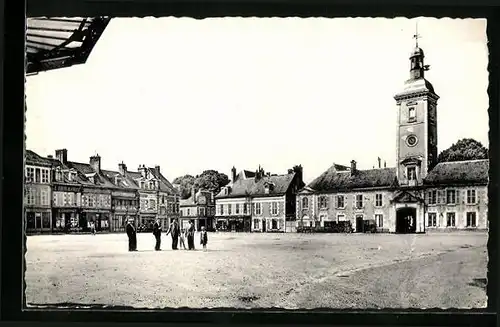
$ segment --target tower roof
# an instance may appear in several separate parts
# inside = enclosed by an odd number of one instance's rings
[[[416,46],[413,50],[410,57],[411,58],[419,56],[424,57],[424,52],[420,47]]]
[[[434,88],[431,82],[424,78],[420,78],[418,79],[410,79],[406,81],[402,90],[395,95],[396,99],[402,96],[409,95],[414,93],[418,93],[427,92],[435,94]]]

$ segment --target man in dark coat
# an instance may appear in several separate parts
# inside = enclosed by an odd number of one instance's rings
[[[162,230],[161,225],[159,219],[157,219],[154,224],[153,227],[153,234],[156,240],[155,251],[160,251],[161,249],[161,232]]]
[[[195,228],[193,220],[192,222],[191,220],[188,229],[187,236],[188,246],[188,250],[194,250],[195,248],[194,242]]]
[[[177,250],[178,248],[178,240],[180,233],[180,228],[176,219],[170,225],[166,235],[171,234],[172,240],[172,248],[173,250]]]
[[[128,238],[129,247],[129,251],[137,251],[137,243],[136,230],[133,224],[135,220],[131,219],[127,222],[126,231]]]

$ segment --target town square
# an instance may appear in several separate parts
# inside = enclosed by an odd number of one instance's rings
[[[26,283],[26,298],[28,306],[75,308],[114,306],[141,308],[276,308],[297,309],[332,308],[340,309],[423,308],[461,308],[484,307],[486,303],[487,234],[483,232],[457,232],[426,234],[314,234],[212,233],[208,251],[200,250],[198,237],[195,251],[165,249],[159,253],[154,251],[154,237],[149,233],[140,233],[138,237],[138,252],[128,253],[125,234],[31,236],[28,240]],[[168,237],[163,236],[163,242],[168,243]]]
[[[93,17],[85,18],[28,18],[24,229],[26,250],[26,302],[29,308],[104,308],[116,305],[129,308],[282,308],[290,309],[479,308],[486,307],[489,173],[486,20],[392,19],[227,19],[197,20],[169,18],[141,19]],[[473,64],[455,69],[463,61]]]

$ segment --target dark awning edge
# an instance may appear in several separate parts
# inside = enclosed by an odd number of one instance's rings
[[[80,30],[75,30],[63,45],[70,43],[73,40],[83,39],[82,46],[74,48],[67,48],[63,46],[58,46],[51,50],[46,50],[35,53],[27,53],[26,56],[27,63],[26,74],[31,74],[56,69],[69,67],[73,65],[81,64],[85,63],[88,57],[107,26],[111,18],[107,17],[94,17],[85,19],[90,22],[87,26]],[[31,28],[27,25],[27,33]]]

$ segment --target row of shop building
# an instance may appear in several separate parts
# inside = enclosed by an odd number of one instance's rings
[[[31,233],[83,232],[88,231],[92,222],[98,231],[122,232],[128,219],[134,219],[136,227],[153,223],[158,218],[166,228],[171,220],[179,217],[179,192],[162,174],[159,166],[152,167],[140,166],[137,171],[129,171],[123,162],[119,164],[117,171],[105,170],[101,168],[101,157],[97,155],[90,157],[89,163],[69,162],[67,149],[56,150],[55,156],[43,157],[30,150],[26,150],[25,175],[25,184],[26,232]]]

